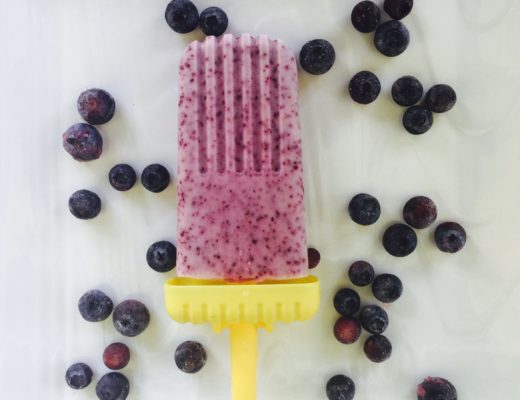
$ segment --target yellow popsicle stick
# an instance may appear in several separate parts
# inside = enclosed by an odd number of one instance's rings
[[[257,332],[257,328],[262,327],[270,331],[275,322],[290,322],[310,319],[318,309],[320,288],[318,279],[312,275],[301,279],[262,282],[257,284],[249,283],[234,284],[221,281],[208,281],[185,278],[175,278],[165,282],[165,303],[170,316],[175,320],[182,323],[210,323],[217,332],[224,328],[230,328],[232,376],[232,400],[256,400]]]

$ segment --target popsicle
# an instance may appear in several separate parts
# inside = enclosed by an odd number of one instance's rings
[[[165,282],[165,305],[171,317],[181,323],[210,323],[217,332],[225,328],[230,329],[232,400],[256,400],[257,328],[264,328],[270,331],[276,323],[309,320],[318,310],[320,294],[319,280],[308,273],[304,211],[301,146],[298,103],[298,86],[295,59],[286,46],[265,36],[254,37],[245,34],[239,37],[225,35],[219,38],[209,37],[203,42],[194,42],[186,49],[180,65],[178,195],[177,277]]]
[[[195,41],[188,46],[180,62],[178,196],[177,275],[181,277],[238,282],[304,278],[308,273],[306,234],[305,230],[301,140],[299,118],[297,70],[294,55],[283,43],[262,35],[256,38],[246,33],[237,37],[227,34],[217,38],[211,35],[203,42]]]

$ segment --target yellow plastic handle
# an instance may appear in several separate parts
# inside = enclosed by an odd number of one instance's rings
[[[256,380],[257,358],[258,352],[257,345],[258,339],[256,326],[252,324],[243,323],[230,326],[231,352],[232,382],[232,400],[256,400]]]

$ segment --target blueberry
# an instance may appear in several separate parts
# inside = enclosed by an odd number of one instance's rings
[[[421,105],[416,105],[407,109],[404,114],[402,119],[403,125],[408,132],[415,135],[423,134],[430,129],[433,123],[433,115],[431,111],[427,108]]]
[[[223,34],[226,30],[228,26],[228,18],[226,14],[223,10],[218,7],[209,7],[204,10],[200,15],[199,25],[204,34],[209,35],[219,36]]]
[[[310,247],[309,247],[307,252],[308,254],[308,264],[310,269],[312,269],[318,266],[319,262],[320,262],[321,256],[318,250],[314,248]]]
[[[204,348],[200,343],[193,341],[186,341],[178,346],[175,352],[175,362],[178,368],[182,371],[186,373],[195,373],[201,370],[204,366],[206,362],[207,358],[206,352]]]
[[[96,394],[99,400],[125,400],[129,393],[129,382],[127,378],[122,374],[118,372],[110,372],[101,377],[96,386]]]
[[[442,113],[448,111],[455,105],[457,98],[456,94],[452,87],[448,85],[444,84],[439,84],[434,86],[428,90],[425,96],[425,106],[432,111],[436,113]]]
[[[148,265],[154,270],[158,272],[167,272],[173,269],[176,265],[177,249],[171,242],[167,241],[159,241],[154,243],[149,247],[147,251],[146,258]]]
[[[344,344],[351,344],[355,342],[359,339],[361,332],[361,327],[360,323],[356,318],[350,317],[340,317],[336,322],[333,329],[334,335],[336,339],[340,342]]]
[[[330,70],[335,61],[335,50],[331,43],[323,39],[314,39],[304,44],[299,55],[300,66],[307,72],[314,75],[318,75],[323,74]]]
[[[352,316],[358,312],[360,308],[360,297],[357,292],[349,288],[343,288],[338,291],[334,297],[333,301],[334,307],[339,314],[349,317]]]
[[[133,187],[137,179],[135,170],[131,166],[127,164],[116,164],[109,172],[109,182],[113,188],[119,191],[127,191]]]
[[[123,368],[129,363],[130,359],[130,350],[125,344],[121,343],[113,343],[106,347],[103,353],[103,363],[110,369],[114,370],[118,370]]]
[[[425,196],[416,196],[407,201],[403,209],[403,217],[407,224],[417,229],[423,229],[433,224],[437,217],[437,209],[435,203],[429,198]]]
[[[63,147],[76,161],[91,161],[99,158],[102,152],[103,142],[102,137],[97,129],[93,126],[83,123],[78,123],[68,128],[63,135]]]
[[[95,125],[103,124],[111,120],[115,112],[115,101],[111,94],[106,91],[101,89],[93,88],[85,91],[80,94],[77,101],[77,108],[80,115],[87,123]]]
[[[391,355],[392,351],[392,347],[391,343],[385,336],[381,335],[371,335],[366,341],[364,345],[364,352],[368,359],[376,363],[382,362],[388,359]]]
[[[378,96],[381,90],[380,81],[374,73],[367,71],[361,71],[354,75],[354,77],[350,80],[349,85],[349,93],[352,99],[356,102],[362,104],[368,104],[374,101]]]
[[[434,235],[435,242],[437,246],[440,250],[444,252],[453,253],[457,252],[463,248],[465,244],[466,240],[466,233],[463,227],[459,224],[455,222],[444,222],[437,226],[435,230]]]
[[[408,107],[416,104],[421,98],[423,94],[423,87],[420,81],[416,78],[412,76],[403,76],[394,82],[392,86],[391,93],[393,99],[396,104],[403,106]]]
[[[369,305],[362,308],[360,315],[360,322],[363,328],[369,332],[373,334],[379,334],[383,333],[386,329],[389,322],[388,315],[384,309],[377,305]]]
[[[91,368],[87,365],[83,363],[77,363],[70,366],[67,370],[65,376],[66,382],[68,386],[74,389],[82,389],[86,387],[91,383],[93,375]]]
[[[399,20],[407,16],[411,11],[413,7],[413,0],[385,0],[383,5],[384,9],[391,18],[395,20]]]
[[[357,223],[361,225],[370,225],[376,222],[380,215],[380,205],[377,199],[371,195],[365,193],[361,193],[354,196],[350,201],[348,205],[348,212],[352,220]]]
[[[89,190],[83,189],[75,192],[71,195],[68,202],[68,206],[71,213],[76,217],[80,219],[91,219],[97,216],[101,210],[101,200],[97,194]]]
[[[168,24],[175,32],[185,34],[183,33],[188,33],[196,29],[199,23],[199,14],[195,5],[190,0],[172,0],[168,5],[165,12],[165,19]]]
[[[146,329],[150,321],[150,315],[149,311],[145,305],[139,301],[135,300],[125,300],[115,307],[113,315],[113,325],[118,332],[125,336],[133,337],[138,335]]]
[[[386,273],[378,275],[374,280],[372,284],[372,291],[376,299],[384,303],[390,303],[396,301],[401,295],[403,290],[403,286],[401,280],[395,275]]]
[[[405,25],[398,21],[390,20],[392,21],[387,21],[378,26],[375,33],[374,42],[376,49],[385,56],[392,57],[397,56],[404,52],[408,46],[410,40],[409,33]]]
[[[368,33],[374,31],[377,27],[380,22],[381,17],[381,13],[379,8],[374,2],[370,1],[362,1],[353,8],[351,15],[352,24],[357,31],[364,33]]]
[[[385,249],[388,253],[396,257],[403,257],[412,253],[415,249],[417,245],[417,237],[413,229],[404,224],[396,223],[387,228],[384,233],[382,242]]]
[[[78,302],[78,306],[81,316],[86,320],[92,322],[97,322],[105,320],[112,313],[113,307],[113,302],[105,293],[96,289],[95,290],[91,290],[82,295]]]
[[[144,187],[151,192],[158,193],[164,190],[169,185],[170,181],[170,175],[167,169],[163,166],[159,164],[151,164],[144,169],[141,175],[141,181]]]
[[[456,389],[452,383],[447,380],[443,378],[437,377],[426,377],[417,387],[417,400],[457,400],[457,393]]]
[[[329,400],[353,400],[355,393],[355,385],[351,378],[344,375],[336,375],[329,379],[326,385],[326,395]]]
[[[369,285],[373,281],[375,274],[374,269],[371,264],[365,261],[360,260],[353,263],[348,270],[348,276],[351,281],[354,285],[363,287]]]

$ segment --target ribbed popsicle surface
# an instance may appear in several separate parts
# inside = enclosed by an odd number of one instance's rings
[[[297,278],[308,274],[304,212],[297,74],[294,55],[280,42],[261,35],[258,39],[248,35],[237,37],[228,34],[217,38],[210,36],[203,42],[193,42],[187,47],[180,65],[179,130],[177,272],[178,276],[235,281]]]

